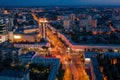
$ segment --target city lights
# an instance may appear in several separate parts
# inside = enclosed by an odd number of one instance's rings
[[[85,58],[85,61],[90,61],[90,58]]]
[[[39,3],[39,1],[33,2],[34,4],[30,1],[32,5],[31,7],[27,6],[30,4],[25,5],[28,2],[21,0],[20,2],[24,1],[23,6],[19,6],[17,2],[13,7],[9,7],[3,8],[2,4],[5,6],[9,3],[3,4],[4,0],[3,0],[1,4],[0,13],[0,68],[0,80],[9,80],[9,79],[13,80],[17,79],[22,80],[61,80],[120,80],[120,8],[115,7],[111,6],[111,7],[100,6],[88,7],[89,5],[85,7],[80,3],[83,6],[74,6],[70,3],[68,3],[72,1],[67,0],[63,1],[61,5],[57,4],[57,0],[52,2],[48,0],[46,5],[49,3],[49,6],[42,6],[43,4]],[[59,6],[53,5],[55,6],[50,6],[51,3],[55,3]],[[80,4],[76,3],[72,0],[73,4]],[[71,5],[73,6],[65,6],[65,4]],[[34,6],[36,2],[38,6]],[[14,73],[14,75],[9,73]],[[10,2],[9,4],[13,5]]]
[[[19,35],[14,35],[14,39],[21,39],[21,36]]]
[[[39,21],[40,23],[44,23],[48,22],[46,18],[40,18]]]
[[[114,49],[114,52],[118,52],[118,49]]]

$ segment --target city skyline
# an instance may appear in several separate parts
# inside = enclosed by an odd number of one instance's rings
[[[16,1],[14,0],[7,0],[5,1],[0,1],[4,6],[0,5],[0,80],[39,80],[120,80],[120,6],[106,6],[103,4],[101,7],[100,5],[96,6],[91,4],[95,0],[89,0],[91,5],[87,5],[83,6],[82,2],[87,4],[87,0],[85,2],[76,0],[69,0],[71,1],[66,0],[64,1],[50,0],[47,2],[40,2],[40,0],[26,0],[23,2],[23,0]],[[97,0],[96,3],[101,3],[104,1]],[[78,4],[82,4],[82,6],[76,5]],[[107,3],[105,0],[104,3]],[[109,4],[111,3],[113,2],[109,2]],[[7,4],[11,4],[11,6]],[[48,3],[45,5],[43,4]]]
[[[61,6],[64,5],[62,6],[76,5],[118,5],[119,7],[120,1],[116,0],[51,0],[47,1],[43,0],[24,0],[26,1],[22,0],[0,0],[0,6],[48,6],[61,5]]]

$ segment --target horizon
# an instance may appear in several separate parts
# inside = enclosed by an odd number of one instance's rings
[[[7,6],[29,6],[27,7],[32,6],[120,6],[120,1],[116,0],[112,1],[114,0],[104,0],[106,1],[102,0],[63,0],[65,1],[61,0],[51,0],[47,1],[43,0],[0,0],[0,6],[4,6],[2,7]]]
[[[27,6],[29,5],[8,5],[6,6],[0,5],[1,8],[20,8],[25,7],[25,8],[38,7],[102,7],[100,8],[107,7],[109,8],[114,7],[120,7],[120,5],[35,5],[29,6],[31,5]]]

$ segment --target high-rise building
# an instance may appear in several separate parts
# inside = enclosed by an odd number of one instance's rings
[[[90,21],[87,19],[82,19],[81,21],[80,19],[79,26],[82,27],[88,27],[90,25]]]
[[[63,23],[64,29],[69,29],[70,27],[70,20],[64,20]]]
[[[83,19],[79,21],[79,26],[82,27],[93,27],[93,28],[97,27],[97,20],[95,19]]]
[[[0,43],[3,42],[7,40],[8,32],[8,28],[7,24],[0,24]]]
[[[47,20],[44,18],[40,19],[39,20],[39,27],[40,31],[39,31],[42,38],[46,39],[47,37],[46,30],[47,24]]]
[[[15,19],[11,18],[8,18],[10,19],[6,18],[6,23],[8,27],[8,30],[12,30],[12,29],[14,25],[13,20]]]
[[[73,26],[75,23],[75,16],[77,15],[73,14],[70,14],[71,25]]]
[[[97,20],[92,20],[92,27],[95,28],[97,27]]]

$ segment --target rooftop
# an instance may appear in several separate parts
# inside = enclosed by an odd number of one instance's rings
[[[0,76],[15,77],[22,78],[24,75],[28,73],[28,71],[15,70],[9,70],[11,69],[7,70],[3,70],[0,72]],[[17,74],[16,75],[16,73],[17,73]]]
[[[21,57],[28,57],[32,58],[36,53],[37,52],[31,51],[25,54],[22,54]]]
[[[93,68],[96,78],[95,80],[103,80],[102,71],[101,73],[100,68],[98,62],[96,58],[91,58]]]

